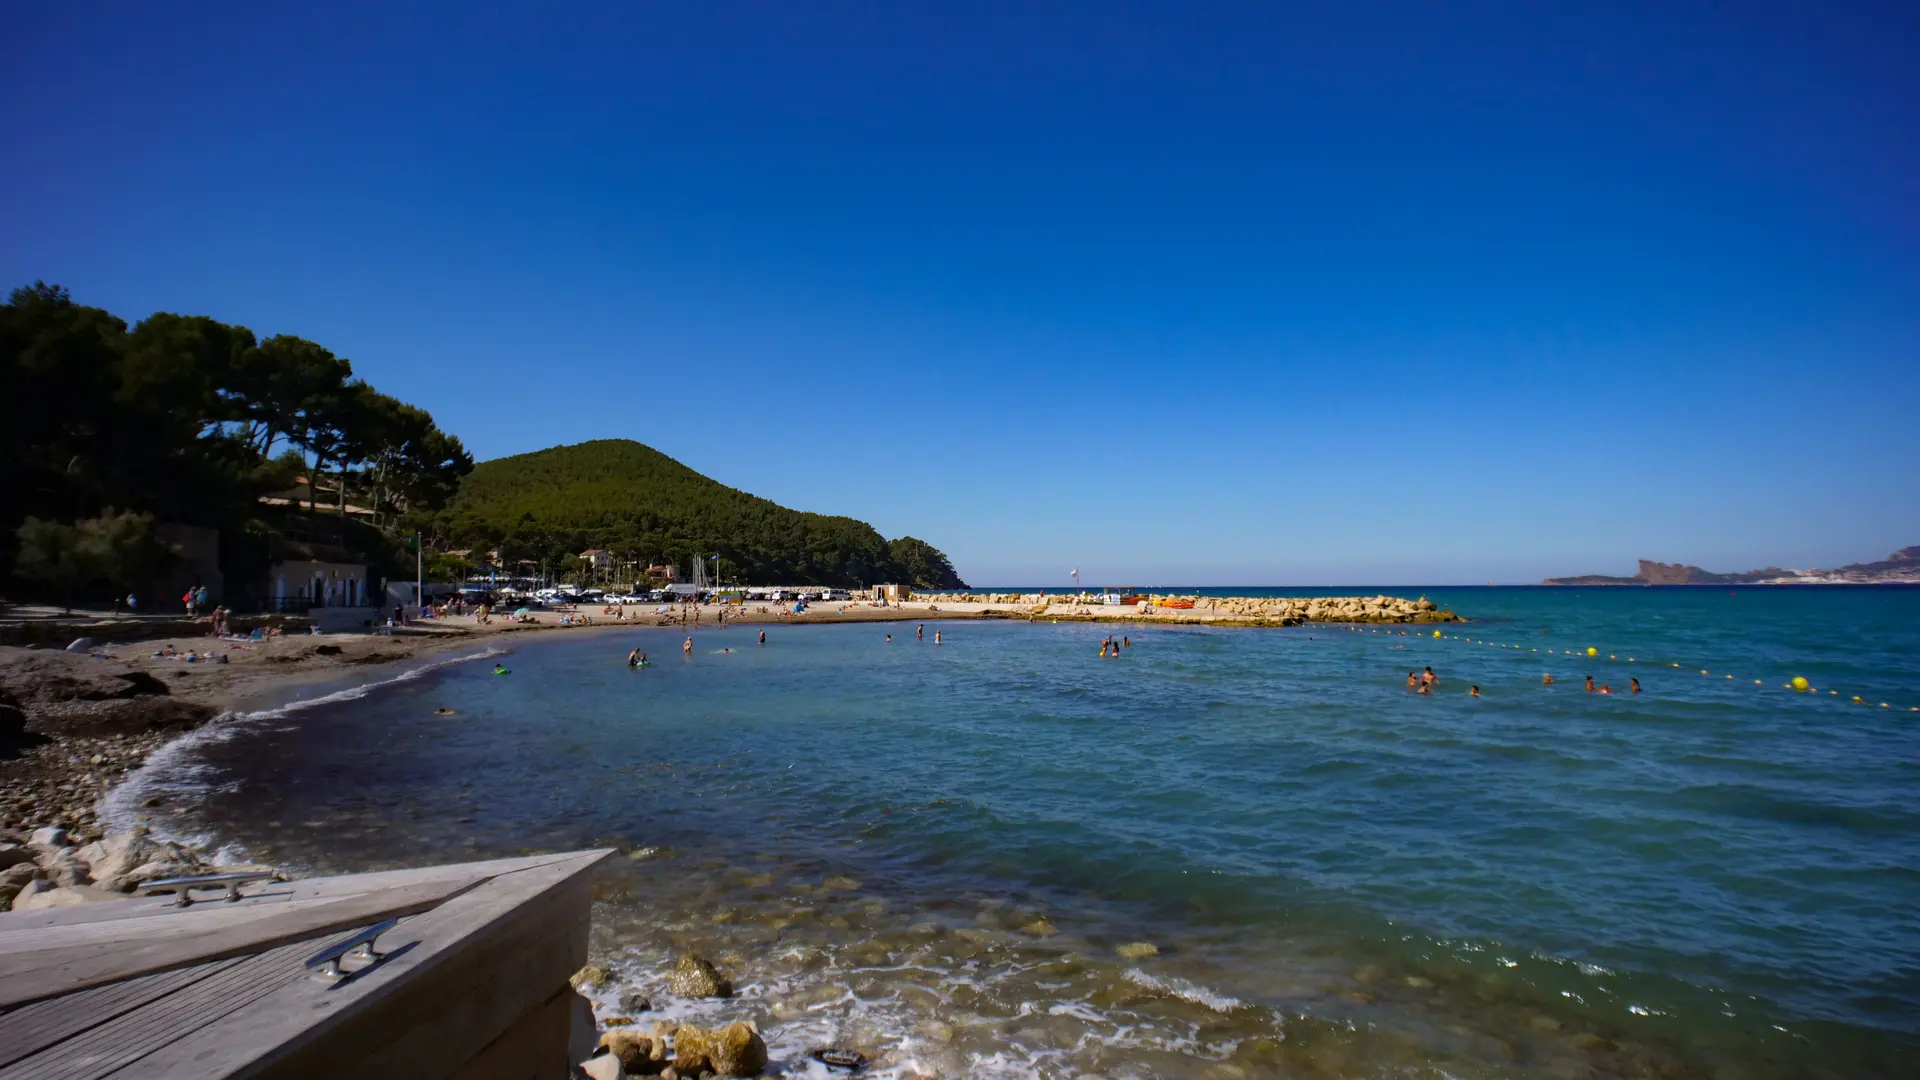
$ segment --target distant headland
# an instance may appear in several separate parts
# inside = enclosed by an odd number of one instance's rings
[[[1789,569],[1773,567],[1738,573],[1716,573],[1686,564],[1668,564],[1642,559],[1634,576],[1585,575],[1545,579],[1541,584],[1559,586],[1634,585],[1813,584],[1920,584],[1920,544],[1902,548],[1881,561],[1851,564],[1831,569]]]

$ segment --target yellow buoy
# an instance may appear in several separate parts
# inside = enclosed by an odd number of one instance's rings
[[[1798,676],[1793,678],[1792,683],[1793,689],[1798,692],[1806,692],[1809,688],[1808,680],[1803,676]]]
[[[1433,633],[1433,638],[1438,638],[1442,637],[1442,632],[1436,629]]]
[[[1597,648],[1589,646],[1587,650],[1587,655],[1590,657],[1595,657],[1598,655]]]
[[[1851,700],[1856,703],[1863,703],[1863,700],[1859,695],[1854,695]]]

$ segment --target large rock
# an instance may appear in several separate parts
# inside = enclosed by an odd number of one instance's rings
[[[13,911],[25,911],[78,905],[112,898],[89,888],[56,886],[43,879],[34,879],[14,897],[12,907]]]
[[[78,857],[89,864],[93,878],[101,887],[117,891],[129,891],[138,883],[128,878],[136,871],[147,864],[183,862],[163,845],[153,840],[141,829],[110,835],[79,850]]]
[[[689,998],[724,998],[732,996],[732,987],[706,959],[695,953],[687,952],[680,956],[669,980],[670,989],[678,996]]]
[[[80,860],[73,848],[65,847],[53,850],[43,850],[35,861],[48,881],[54,886],[65,888],[91,885],[93,880],[86,863]]]
[[[35,855],[33,850],[23,845],[10,843],[0,843],[0,870],[5,870],[24,863],[34,863]]]
[[[0,872],[0,907],[10,906],[16,896],[30,883],[41,876],[38,866],[30,861],[14,865]]]
[[[577,1066],[580,1072],[591,1080],[625,1080],[626,1074],[619,1059],[610,1053],[587,1059]]]
[[[665,1068],[669,1059],[666,1039],[629,1030],[616,1030],[605,1033],[601,1038],[600,1045],[606,1047],[620,1062],[625,1071],[631,1075],[655,1075]]]
[[[707,1030],[691,1025],[681,1025],[673,1034],[673,1069],[682,1076],[695,1076],[708,1069],[720,1075],[740,1077],[759,1075],[769,1060],[763,1038],[752,1025],[735,1021],[721,1028]]]
[[[48,826],[36,830],[30,835],[28,843],[35,847],[56,849],[68,846],[68,832],[63,828]]]

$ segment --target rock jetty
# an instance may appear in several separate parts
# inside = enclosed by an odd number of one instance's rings
[[[1225,597],[1167,594],[1142,595],[1125,604],[1110,602],[1099,596],[1032,594],[915,594],[908,605],[925,605],[945,613],[970,610],[991,617],[1170,622],[1260,626],[1291,626],[1312,623],[1436,623],[1464,621],[1461,617],[1423,597],[1412,599],[1382,595],[1339,597]]]

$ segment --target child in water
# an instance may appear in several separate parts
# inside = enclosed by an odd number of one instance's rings
[[[1631,691],[1633,694],[1637,694],[1641,692],[1641,688],[1636,677],[1630,677],[1631,687]]]
[[[1470,689],[1470,696],[1474,698],[1479,698],[1481,695],[1477,685],[1472,685]]]

